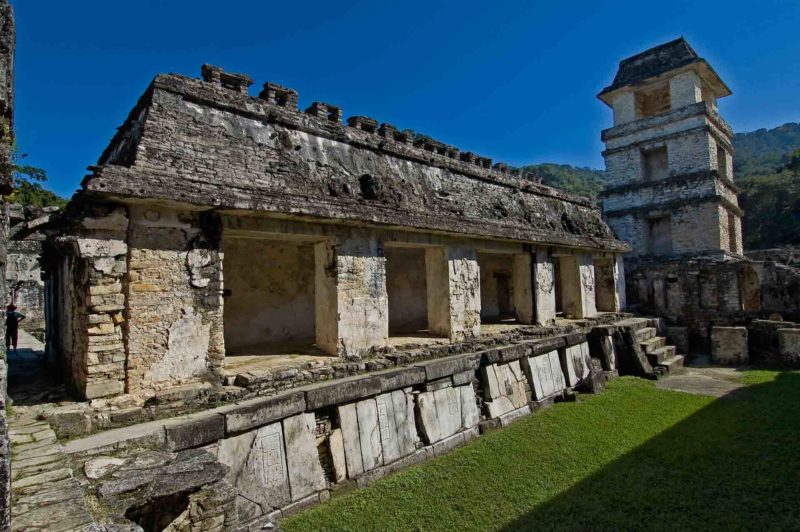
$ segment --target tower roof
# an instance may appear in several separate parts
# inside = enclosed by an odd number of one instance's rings
[[[654,47],[622,60],[612,84],[601,91],[600,96],[616,90],[623,87],[633,85],[651,79],[680,68],[695,64],[701,69],[710,83],[718,87],[720,96],[725,96],[731,93],[730,89],[726,86],[706,60],[699,56],[684,38],[681,37],[672,41]]]

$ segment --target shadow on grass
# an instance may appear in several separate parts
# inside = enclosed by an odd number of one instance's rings
[[[774,380],[742,388],[714,402],[558,495],[511,523],[503,530],[615,530],[670,529],[737,530],[741,529],[800,530],[800,373],[779,373]]]

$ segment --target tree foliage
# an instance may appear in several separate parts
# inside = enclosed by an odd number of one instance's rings
[[[545,163],[527,166],[523,169],[536,173],[542,178],[543,184],[574,193],[595,198],[605,186],[605,171],[584,167],[577,167],[566,164]]]
[[[8,197],[8,201],[30,207],[42,207],[55,206],[60,207],[66,204],[66,200],[43,186],[47,181],[46,171],[40,168],[20,163],[28,155],[13,151],[12,155],[11,168],[12,166],[14,186],[12,194]]]

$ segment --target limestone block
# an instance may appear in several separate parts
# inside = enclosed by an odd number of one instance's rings
[[[550,357],[548,353],[523,359],[522,365],[530,383],[534,400],[541,400],[552,395],[555,391],[556,387],[550,365]]]
[[[782,363],[792,367],[797,367],[800,363],[800,329],[778,329],[777,331],[779,350],[779,356]]]
[[[477,369],[482,356],[478,353],[468,353],[466,354],[455,355],[417,364],[417,366],[425,369],[426,379],[429,381],[451,376],[454,374]]]
[[[417,395],[417,405],[421,427],[426,444],[432,444],[442,439],[440,427],[438,420],[434,392],[424,392]]]
[[[285,441],[289,482],[293,502],[297,500],[325,488],[325,479],[315,442],[314,430],[315,426],[315,418],[313,413],[303,413],[283,420],[283,426]]]
[[[329,448],[333,464],[335,479],[336,483],[344,481],[347,477],[346,460],[342,430],[339,428],[332,431],[328,439]]]
[[[123,393],[124,389],[124,383],[120,380],[110,380],[106,381],[87,383],[84,395],[87,399],[93,399],[102,397],[106,397]]]
[[[225,412],[225,425],[227,434],[248,430],[304,411],[306,406],[304,392],[295,391],[264,398],[257,398],[239,403],[235,409]]]
[[[332,382],[324,382],[304,387],[308,410],[315,410],[326,406],[335,405],[377,394],[381,392],[381,380],[375,376],[359,377],[342,378]]]
[[[478,337],[480,333],[480,312],[481,308],[480,289],[480,273],[475,250],[471,248],[447,247],[426,249],[426,271],[428,298],[428,322],[431,333],[448,337],[453,341],[462,341]]]
[[[591,358],[588,342],[583,342],[574,349],[573,353],[576,358],[575,364],[576,372],[581,380],[582,380],[588,377],[591,369]]]
[[[378,422],[378,413],[375,399],[367,399],[356,404],[356,408],[361,446],[361,452],[364,471],[368,471],[377,466],[383,465],[383,456],[381,442],[381,435]]]
[[[560,355],[558,350],[551,351],[548,356],[550,364],[551,372],[553,379],[554,389],[556,393],[561,392],[567,388],[566,381],[560,361]]]
[[[208,369],[208,356],[211,324],[203,322],[202,317],[195,315],[193,307],[186,307],[184,311],[184,316],[171,325],[168,331],[168,342],[167,349],[161,359],[151,366],[149,373],[150,382],[155,383],[167,382],[174,383],[183,383],[197,378],[205,374]]]
[[[575,365],[574,346],[563,348],[558,350],[561,361],[561,365],[567,386],[573,387],[577,384],[579,379],[576,370]]]
[[[412,453],[416,450],[416,445],[419,440],[416,425],[414,403],[414,398],[410,391],[397,390],[391,393],[395,423],[397,429],[398,441],[398,448],[400,456],[406,456]]]
[[[168,426],[165,428],[167,444],[170,450],[177,451],[200,446],[209,443],[215,442],[224,436],[224,417],[218,414],[212,414],[198,416],[190,421],[177,425]]]
[[[748,335],[746,327],[712,327],[711,334],[712,362],[719,364],[734,365],[746,364],[749,360],[748,349]]]
[[[471,384],[457,387],[461,400],[462,424],[462,429],[468,429],[477,426],[480,421],[480,413],[477,404],[477,400],[473,386]]]
[[[361,453],[361,444],[358,423],[358,419],[355,403],[337,406],[337,413],[341,430],[347,469],[347,474],[349,478],[353,478],[363,473],[364,471]]]
[[[422,367],[403,367],[405,368],[392,369],[372,374],[380,380],[380,387],[382,392],[387,392],[423,383],[425,380],[425,369]]]
[[[380,441],[382,452],[383,463],[386,464],[393,462],[401,456],[400,452],[398,432],[396,424],[396,418],[394,410],[394,405],[391,394],[384,394],[376,397],[377,416],[380,433]]]
[[[484,403],[488,417],[493,419],[502,416],[502,415],[515,409],[514,405],[508,397],[504,396],[501,396]]]
[[[221,441],[218,453],[220,462],[236,464],[237,457],[232,456],[233,452],[243,453],[238,456],[247,456],[239,470],[232,467],[228,477],[232,484],[248,499],[259,504],[264,511],[284,506],[292,501],[283,430],[280,422],[267,425],[249,433],[248,437],[241,436]],[[241,449],[250,441],[249,449]]]
[[[536,254],[533,266],[535,278],[534,294],[536,323],[542,325],[549,325],[553,323],[556,315],[555,284],[554,267],[547,248],[538,248]]]
[[[80,255],[89,258],[100,258],[113,257],[126,254],[128,248],[126,242],[122,240],[118,240],[110,239],[106,240],[100,239],[80,238],[77,241]]]
[[[462,425],[461,408],[461,399],[459,391],[452,387],[433,392],[434,394],[438,420],[441,427],[441,433],[443,438],[454,434],[460,430]]]

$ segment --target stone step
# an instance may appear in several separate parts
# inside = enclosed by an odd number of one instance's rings
[[[639,342],[643,342],[652,338],[655,337],[657,332],[655,328],[651,327],[645,327],[638,329],[635,333]]]
[[[676,354],[666,359],[661,363],[657,366],[665,369],[667,373],[674,373],[682,369],[684,365],[684,356]]]
[[[637,331],[643,328],[648,327],[648,318],[629,318],[616,323],[617,326],[629,327],[635,331]]]
[[[657,349],[666,346],[666,338],[656,336],[640,343],[642,348],[646,354],[651,353]]]
[[[675,346],[665,346],[654,350],[650,353],[647,353],[646,355],[651,365],[657,365],[661,364],[666,360],[671,357],[675,355],[676,350]]]

